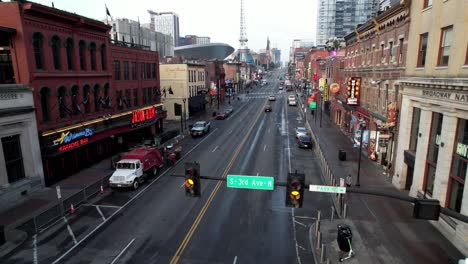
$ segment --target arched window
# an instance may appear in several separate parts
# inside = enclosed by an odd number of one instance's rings
[[[98,112],[100,109],[99,105],[100,106],[102,98],[100,96],[100,88],[98,84],[95,84],[93,90],[94,100],[95,112]]]
[[[101,54],[100,52],[101,58],[101,64],[102,70],[107,70],[106,55],[106,46],[107,45],[103,44],[101,46]]]
[[[81,40],[80,39],[79,46],[79,50],[80,68],[82,70],[86,70],[86,61],[85,57],[86,51],[86,45],[85,41]]]
[[[73,52],[74,44],[73,39],[69,38],[67,38],[66,42],[65,40],[65,45],[67,58],[67,62],[68,70],[72,70],[74,69],[73,60]]]
[[[77,114],[81,113],[81,109],[79,105],[78,99],[79,93],[79,87],[76,85],[75,84],[72,88],[71,92],[72,98],[72,113],[73,115],[77,115]]]
[[[68,108],[66,104],[66,89],[64,86],[60,86],[57,91],[58,97],[59,115],[60,118],[65,118],[65,117],[67,113],[69,114],[72,112]]]
[[[109,90],[109,85],[107,82],[104,86],[104,97],[103,101],[104,103],[103,107],[106,108],[111,108],[111,102],[109,92],[110,88]]]
[[[90,100],[89,102],[90,96],[90,87],[89,85],[85,85],[83,88],[83,99],[82,104],[84,105],[85,113],[89,113],[90,111]]]
[[[53,58],[54,68],[55,70],[59,70],[61,69],[60,56],[60,42],[61,44],[60,38],[56,35],[54,35],[51,39],[51,46]]]
[[[91,70],[95,71],[96,69],[96,45],[93,41],[90,45],[89,50],[90,48],[90,58],[91,66]]]
[[[44,69],[43,58],[44,57],[43,50],[43,44],[44,38],[42,34],[38,32],[37,32],[33,34],[32,42],[36,66],[36,69]]]
[[[42,120],[44,122],[46,122],[50,120],[49,105],[50,90],[48,87],[44,87],[40,89],[40,100],[41,104]]]

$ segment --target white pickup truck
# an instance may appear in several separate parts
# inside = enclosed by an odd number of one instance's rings
[[[195,123],[194,123],[190,131],[191,136],[194,137],[198,136],[202,136],[210,132],[210,122],[204,121],[199,121]]]

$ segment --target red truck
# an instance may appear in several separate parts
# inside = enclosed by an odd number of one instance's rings
[[[158,148],[150,147],[140,147],[142,148],[135,149],[122,156],[120,161],[116,162],[116,169],[109,180],[110,188],[132,187],[133,189],[137,189],[144,182],[148,176],[157,176],[158,170],[164,166],[164,156]]]

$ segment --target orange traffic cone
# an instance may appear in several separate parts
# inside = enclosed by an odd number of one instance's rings
[[[100,189],[100,194],[103,194],[104,192],[103,186],[101,184]]]
[[[71,214],[75,213],[75,209],[73,205],[74,204],[70,204],[70,214]]]

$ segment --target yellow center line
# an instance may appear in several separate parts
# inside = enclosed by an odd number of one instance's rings
[[[198,215],[182,242],[179,246],[172,259],[170,263],[174,264],[178,263],[179,259],[187,245],[191,239],[198,226],[212,201],[217,193],[222,183],[220,180],[215,186],[207,200]],[[225,178],[226,176],[240,152],[240,151],[245,144],[247,140],[252,132],[258,120],[263,112],[263,109],[267,103],[265,102],[262,107],[261,111],[259,111],[256,118],[248,132],[241,143],[236,150],[228,165],[223,173],[222,178]]]

